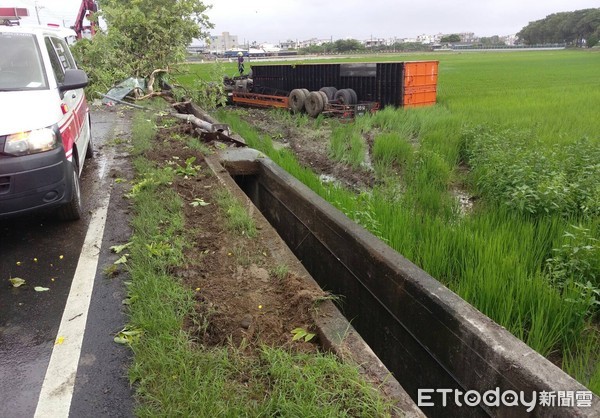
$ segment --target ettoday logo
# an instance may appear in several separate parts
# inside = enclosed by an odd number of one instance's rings
[[[591,407],[592,399],[592,395],[591,391],[559,391],[555,392],[543,391],[539,392],[533,391],[528,394],[522,391],[515,391],[511,390],[501,391],[499,387],[482,393],[474,390],[464,391],[456,389],[418,389],[418,394],[417,405],[420,407],[430,407],[438,405],[445,407],[450,402],[459,407],[466,406],[472,407],[482,405],[490,407],[498,407],[503,406],[512,407],[516,407],[520,406],[525,407],[527,412],[531,412],[536,406],[557,407],[567,407],[571,406],[586,407]]]

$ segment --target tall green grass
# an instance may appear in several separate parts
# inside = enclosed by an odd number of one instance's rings
[[[365,157],[366,145],[365,141],[362,137],[361,132],[356,130],[352,125],[340,125],[332,131],[330,143],[330,157],[334,160],[346,163],[354,167],[358,167],[365,163]]]

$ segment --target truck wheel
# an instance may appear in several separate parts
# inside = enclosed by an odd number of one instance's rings
[[[323,98],[320,92],[312,91],[308,96],[305,102],[305,107],[306,111],[311,117],[315,117],[322,112],[324,107]]]
[[[341,104],[344,105],[348,105],[352,104],[352,96],[348,89],[341,89],[336,92],[335,96],[335,100]]]
[[[349,91],[351,96],[352,100],[351,104],[356,104],[358,103],[358,99],[357,94],[353,89],[348,88],[347,90]]]
[[[325,92],[321,91],[317,92],[322,96],[324,108],[328,103],[329,101],[328,96]]]
[[[334,100],[336,92],[337,92],[337,88],[333,87],[323,87],[319,90],[325,92],[329,101],[330,101]]]
[[[288,106],[292,112],[297,113],[301,112],[305,108],[306,94],[300,89],[295,89],[290,92],[288,103]]]
[[[69,221],[76,220],[80,219],[82,214],[81,196],[79,176],[76,164],[72,164],[72,192],[71,190],[72,196],[70,201],[58,209],[58,216],[60,220]]]

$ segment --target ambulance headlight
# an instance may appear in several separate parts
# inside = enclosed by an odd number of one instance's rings
[[[49,128],[45,128],[36,130],[17,133],[9,135],[6,138],[4,148],[4,153],[19,156],[38,153],[48,151],[54,149],[58,146],[58,139],[54,130]]]

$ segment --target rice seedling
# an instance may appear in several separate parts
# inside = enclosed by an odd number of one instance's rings
[[[341,125],[332,131],[330,146],[330,157],[335,160],[343,162],[355,167],[362,165],[365,161],[365,156],[366,144],[362,137],[360,132],[350,125]]]

